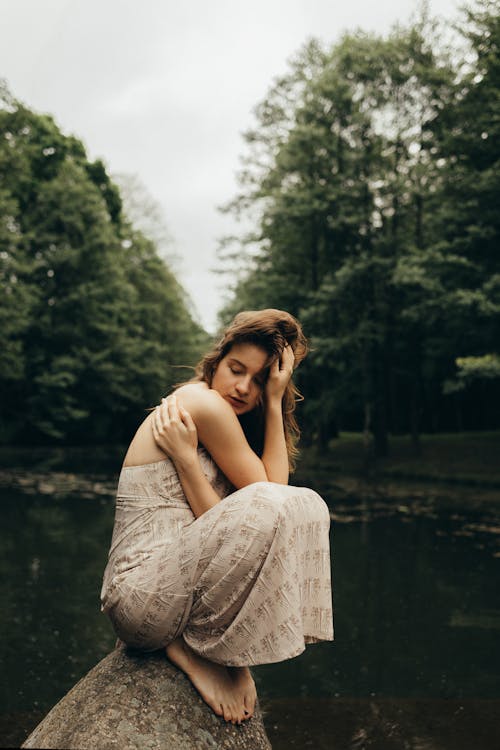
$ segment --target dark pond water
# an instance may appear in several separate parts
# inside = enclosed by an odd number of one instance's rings
[[[319,488],[332,508],[332,541],[336,642],[310,646],[302,656],[282,664],[257,667],[255,674],[273,748],[414,748],[420,750],[499,748],[494,716],[500,708],[499,654],[500,626],[500,504],[466,509],[464,501],[443,511],[436,493],[432,502],[415,501],[409,486],[407,501],[334,502],[327,488]],[[32,457],[29,472],[20,469],[21,457],[17,456],[18,472],[0,470],[1,509],[0,656],[0,747],[19,744],[48,709],[63,696],[74,683],[113,647],[114,637],[106,618],[100,614],[98,596],[113,523],[113,490],[118,462],[111,470],[93,463],[93,475],[82,453],[68,467],[53,458]]]

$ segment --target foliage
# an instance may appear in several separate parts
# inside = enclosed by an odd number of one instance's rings
[[[457,371],[457,379],[454,381],[450,380],[445,382],[444,386],[446,393],[451,393],[459,391],[465,388],[467,384],[476,380],[493,379],[500,378],[500,356],[495,354],[490,354],[477,357],[460,357],[456,359]]]
[[[73,441],[86,442],[122,441],[128,437],[146,407],[154,404],[178,376],[171,368],[176,364],[194,364],[204,335],[190,313],[185,293],[149,238],[133,227],[123,210],[119,189],[110,179],[102,161],[88,162],[83,145],[75,138],[63,135],[51,117],[35,113],[14,99],[4,85],[1,93],[0,132],[0,381],[2,400],[0,411],[0,441],[7,442]]]
[[[248,151],[240,177],[241,191],[226,210],[251,219],[255,231],[222,242],[221,263],[244,256],[233,296],[222,313],[223,321],[239,307],[282,307],[299,316],[312,339],[313,351],[298,377],[306,398],[308,434],[323,443],[341,427],[372,432],[377,454],[387,453],[389,432],[411,432],[417,449],[419,431],[462,426],[467,414],[473,412],[465,394],[457,401],[443,385],[455,375],[457,358],[494,352],[499,339],[498,212],[498,127],[500,22],[493,3],[485,2],[466,12],[462,33],[470,40],[466,58],[457,77],[457,53],[444,47],[438,24],[423,11],[409,27],[398,26],[386,37],[360,32],[346,35],[328,50],[310,41],[292,61],[289,73],[277,82],[256,110],[257,126],[245,135]],[[487,427],[491,424],[471,423],[470,427]]]

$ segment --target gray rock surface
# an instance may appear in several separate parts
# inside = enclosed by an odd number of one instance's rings
[[[24,742],[22,748],[61,748],[73,750],[269,750],[271,746],[265,732],[259,708],[252,718],[239,726],[226,723],[207,706],[185,676],[169,662],[161,652],[146,655],[130,653],[124,649],[117,649],[106,657],[72,688],[70,692],[55,706]]]

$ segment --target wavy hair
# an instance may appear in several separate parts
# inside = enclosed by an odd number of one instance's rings
[[[268,355],[265,367],[267,377],[271,365],[281,354],[286,344],[290,345],[294,353],[294,369],[306,357],[308,345],[300,324],[292,315],[285,311],[270,308],[256,311],[245,311],[238,313],[225,330],[221,338],[196,366],[194,381],[205,381],[211,387],[215,372],[220,362],[229,352],[235,344],[250,343],[263,349]],[[300,431],[294,414],[297,402],[304,399],[290,378],[282,399],[283,424],[290,471],[295,469],[295,459],[298,454],[297,443],[300,435]],[[248,441],[255,452],[261,457],[263,451],[265,426],[265,399],[261,399],[257,407],[250,412],[238,417]]]

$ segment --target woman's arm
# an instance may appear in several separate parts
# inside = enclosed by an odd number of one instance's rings
[[[214,390],[187,385],[176,392],[178,406],[189,413],[195,425],[200,443],[204,446],[223,473],[237,489],[259,481],[269,481],[263,463],[250,447],[239,422],[231,406]],[[160,423],[167,417],[165,401],[156,411]],[[161,442],[156,441],[160,448],[168,452]],[[191,465],[191,461],[184,462],[186,467]]]
[[[282,408],[282,401],[285,389],[293,372],[294,354],[290,346],[285,346],[281,356],[271,366],[265,392],[265,429],[264,448],[262,459],[269,481],[284,484],[288,484],[289,472],[289,465],[288,454],[285,437]]]
[[[196,427],[189,413],[184,408],[178,408],[176,396],[172,394],[168,399],[163,399],[161,407],[157,408],[152,421],[153,434],[155,441],[164,452],[168,454],[175,466],[185,494],[193,513],[197,518],[219,502],[220,498],[203,472],[197,451],[198,439]]]
[[[284,434],[282,411],[282,398],[293,368],[293,352],[290,347],[286,347],[280,359],[273,364],[266,387],[266,414],[264,452],[261,460],[249,446],[241,426],[232,408],[217,391],[192,384],[182,387],[176,392],[178,404],[190,414],[195,424],[199,439],[224,474],[237,489],[258,481],[272,481],[286,484],[288,480],[288,458]],[[161,422],[162,415],[166,417],[166,408],[164,404],[156,410]],[[184,463],[186,473],[193,464],[190,460]],[[161,443],[157,441],[160,448],[164,449]]]

